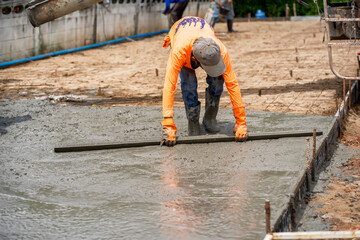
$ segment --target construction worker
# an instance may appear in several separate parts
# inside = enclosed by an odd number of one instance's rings
[[[215,0],[215,6],[212,18],[211,17],[210,25],[214,28],[216,21],[221,17],[219,16],[224,16],[227,21],[228,32],[231,33],[237,32],[237,31],[233,29],[233,23],[234,13],[232,0]]]
[[[211,27],[204,19],[197,17],[184,17],[175,23],[170,30],[168,35],[164,38],[163,47],[171,46],[171,50],[167,65],[163,94],[162,112],[164,119],[161,123],[162,127],[162,143],[171,146],[175,145],[177,128],[173,120],[174,113],[173,109],[175,90],[178,75],[180,75],[182,96],[185,106],[188,123],[188,135],[200,135],[200,126],[199,122],[200,110],[200,102],[198,101],[197,86],[197,81],[195,69],[199,67],[203,68],[207,74],[206,81],[208,85],[205,92],[205,112],[203,120],[203,124],[207,132],[215,133],[219,131],[217,126],[216,117],[218,112],[220,97],[223,91],[223,87],[224,81],[227,88],[233,108],[233,113],[236,120],[234,131],[236,141],[244,141],[247,137],[246,117],[239,86],[235,74],[233,70],[227,50],[220,40],[216,38],[214,31]]]
[[[183,13],[189,1],[190,0],[165,0],[165,11],[164,9],[163,14],[171,14],[171,24],[173,24],[177,21],[182,18]],[[170,6],[171,3],[175,3],[173,7],[171,9]]]

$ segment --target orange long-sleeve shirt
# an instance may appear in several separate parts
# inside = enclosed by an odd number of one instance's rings
[[[193,44],[195,41],[201,37],[206,38],[211,38],[219,45],[222,57],[226,66],[226,70],[223,74],[224,81],[230,97],[231,102],[233,106],[234,114],[235,118],[238,119],[237,113],[239,108],[243,108],[243,104],[239,86],[234,72],[232,67],[228,53],[225,47],[219,39],[217,39],[213,30],[209,24],[203,19],[196,17],[184,17],[176,22],[169,31],[168,35],[164,38],[163,47],[171,46],[171,51],[168,60],[166,71],[165,81],[163,91],[163,110],[162,108],[163,117],[173,117],[174,114],[173,109],[175,92],[177,79],[182,67],[184,66],[188,68],[193,69],[191,66],[191,56]]]

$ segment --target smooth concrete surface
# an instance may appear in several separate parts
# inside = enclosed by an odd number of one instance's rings
[[[24,100],[12,102],[8,101],[0,104],[0,238],[23,239],[250,239],[262,239],[265,235],[265,222],[264,203],[266,198],[271,201],[272,221],[276,219],[289,200],[289,194],[301,177],[306,164],[306,138],[289,138],[274,140],[184,145],[177,145],[173,148],[154,146],[139,148],[71,153],[53,153],[54,146],[62,145],[116,142],[161,139],[161,109],[148,107],[117,107],[109,108],[55,105],[45,100]],[[310,131],[314,128],[325,133],[333,117],[292,115],[280,113],[255,112],[247,111],[248,132]],[[234,122],[231,109],[220,109],[218,118],[222,134],[231,135]],[[175,109],[175,121],[179,130],[179,136],[187,136],[187,122],[184,109]]]

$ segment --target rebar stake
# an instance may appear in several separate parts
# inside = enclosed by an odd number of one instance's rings
[[[307,185],[308,191],[310,191],[311,181],[310,171],[311,167],[310,152],[310,139],[308,138],[306,138],[307,144],[306,154],[307,156],[306,169],[307,181]]]
[[[271,213],[270,206],[270,202],[269,200],[265,200],[265,204],[266,220],[266,234],[267,234],[271,233],[270,220]]]
[[[340,139],[341,135],[341,130],[342,132],[341,125],[342,125],[341,120],[341,113],[339,108],[339,114],[338,118],[339,128],[338,126],[339,130],[338,136]]]
[[[313,180],[315,181],[316,169],[315,165],[317,161],[316,143],[316,130],[314,127],[313,132],[313,162],[312,162],[313,164],[312,179]]]
[[[343,107],[344,114],[345,116],[346,110],[346,86],[345,79],[343,79],[343,103],[344,109]]]
[[[315,161],[317,157],[316,148],[316,128],[314,128],[313,131],[313,158]]]
[[[336,94],[335,99],[336,106],[336,110],[340,109],[339,108],[338,99],[338,94]]]
[[[351,108],[351,81],[349,78],[349,111]]]

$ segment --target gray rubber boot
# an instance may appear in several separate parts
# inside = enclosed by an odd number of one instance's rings
[[[200,125],[199,121],[200,111],[200,101],[197,107],[190,107],[185,105],[186,114],[188,121],[188,135],[191,136],[195,136],[200,135]]]
[[[205,130],[211,133],[215,133],[220,131],[221,130],[217,127],[217,123],[216,118],[218,112],[220,99],[220,96],[215,96],[210,94],[206,88],[205,95],[205,101],[206,99],[205,106],[205,112],[203,120],[203,124],[205,128]]]
[[[237,31],[233,29],[233,20],[228,19],[227,22],[228,32],[231,33],[236,33]]]
[[[216,22],[216,18],[211,18],[210,22],[210,26],[213,28],[214,28]]]

